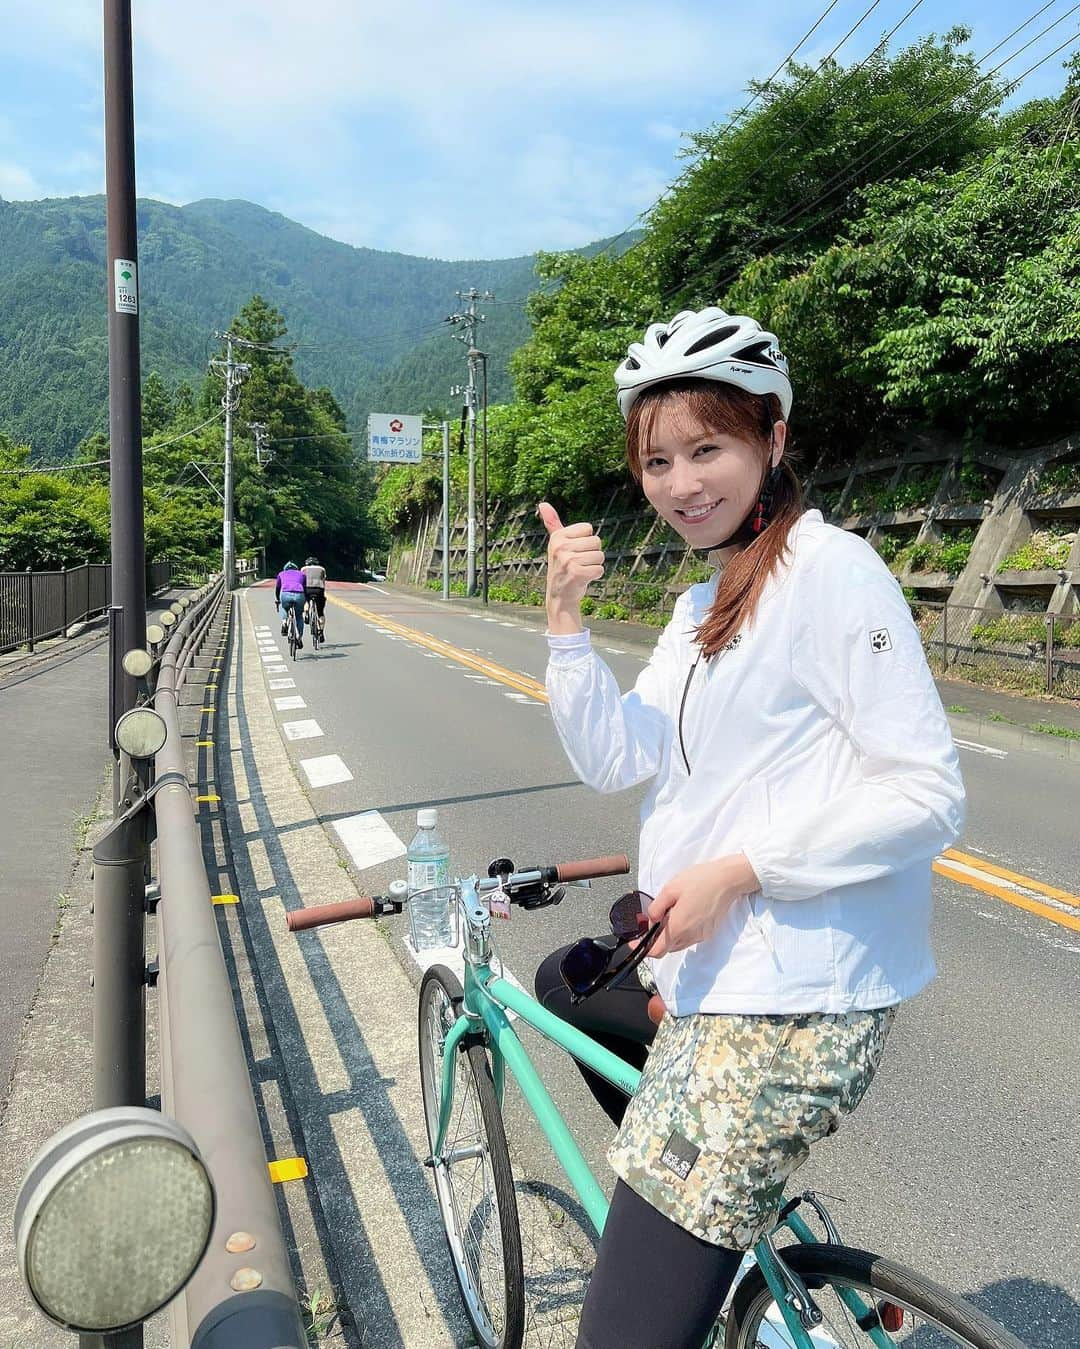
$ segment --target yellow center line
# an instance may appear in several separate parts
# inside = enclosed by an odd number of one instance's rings
[[[958,862],[999,879],[1007,881],[1026,890],[1044,895],[1059,902],[1080,909],[1080,897],[1071,893],[1018,873],[1013,872],[955,849],[950,849],[941,855],[946,861],[950,860]]]
[[[1062,926],[1080,931],[1080,917],[1039,901],[1035,896],[1043,895],[1059,904],[1080,909],[1080,897],[1042,882],[1005,869],[951,848],[932,866],[936,872],[955,882],[991,895]],[[549,700],[542,684],[528,676],[512,671],[434,637],[369,610],[328,594],[327,600],[353,613],[375,626],[383,628],[457,663],[477,671],[506,686],[545,703]],[[1009,886],[1018,886],[1031,894],[1022,894]],[[949,866],[950,860],[959,865]]]
[[[329,601],[355,614],[375,626],[383,628],[457,663],[472,669],[512,689],[545,703],[548,699],[543,684],[529,676],[515,672],[418,630],[396,622],[376,612],[365,609],[328,594]]]
[[[934,871],[956,882],[993,896],[1050,921],[1075,931],[1080,931],[1080,914],[1075,915],[1052,907],[994,882],[951,867],[946,862],[936,861],[933,865]]]

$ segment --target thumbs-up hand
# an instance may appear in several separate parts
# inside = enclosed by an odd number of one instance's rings
[[[600,541],[591,524],[584,522],[564,526],[555,508],[546,502],[540,502],[537,512],[548,534],[548,559],[546,600],[550,632],[564,634],[582,631],[580,604],[590,583],[604,576],[604,555]]]

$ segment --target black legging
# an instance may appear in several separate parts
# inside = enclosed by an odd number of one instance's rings
[[[543,1006],[582,1031],[638,1069],[643,1068],[656,1028],[646,1011],[650,995],[641,985],[633,971],[623,980],[596,993],[575,1006],[559,973],[559,964],[568,947],[564,947],[547,956],[537,971],[534,982],[537,999]],[[626,1108],[627,1096],[590,1069],[576,1063],[596,1100],[615,1124],[620,1125]],[[615,942],[610,933],[599,940]]]
[[[719,1314],[742,1259],[742,1253],[708,1243],[673,1223],[619,1180],[616,1185],[581,1316],[575,1349],[700,1349]]]
[[[741,1253],[711,1244],[687,1232],[651,1206],[620,1180],[616,1185],[580,1321],[577,1349],[699,1349],[717,1318],[742,1258]],[[565,947],[544,959],[533,980],[539,1002],[638,1068],[643,1067],[656,1030],[646,1011],[650,996],[632,972],[623,983],[604,989],[574,1006],[558,971]],[[627,1096],[580,1063],[576,1064],[595,1098],[617,1126],[626,1110]]]

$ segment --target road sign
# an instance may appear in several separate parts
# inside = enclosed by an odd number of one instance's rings
[[[368,457],[370,461],[413,464],[421,462],[422,438],[422,416],[370,413],[368,419]]]

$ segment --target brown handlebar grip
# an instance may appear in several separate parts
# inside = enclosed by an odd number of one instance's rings
[[[555,869],[557,878],[560,882],[565,882],[625,874],[630,871],[630,864],[627,855],[617,855],[558,864]]]
[[[343,902],[320,905],[292,911],[287,914],[287,925],[289,930],[293,932],[359,918],[371,918],[374,914],[374,904],[372,898],[364,896],[357,899]]]

